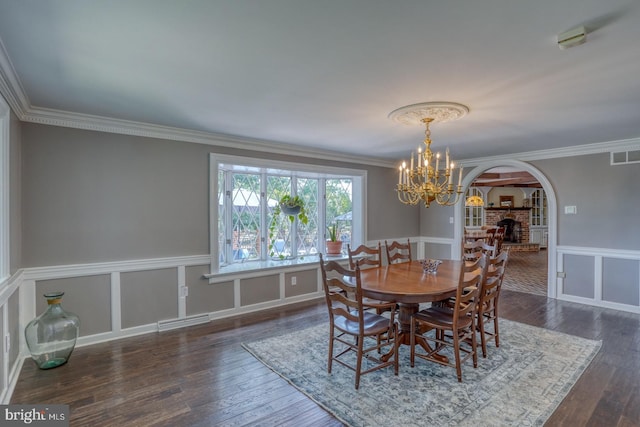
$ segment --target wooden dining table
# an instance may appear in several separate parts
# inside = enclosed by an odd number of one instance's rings
[[[419,303],[440,301],[455,296],[461,273],[463,261],[455,260],[443,260],[435,274],[424,272],[420,261],[415,260],[410,262],[394,264],[361,270],[361,284],[364,296],[375,299],[397,303],[399,307],[399,344],[410,345],[411,316],[419,310]],[[422,337],[417,337],[417,343],[427,351],[431,351],[430,346]],[[392,355],[384,355],[388,358]]]

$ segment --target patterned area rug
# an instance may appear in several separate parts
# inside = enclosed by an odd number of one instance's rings
[[[547,295],[548,251],[532,252],[526,252],[510,251],[509,258],[502,286],[506,289],[513,291],[523,292],[545,296]]]
[[[478,368],[474,369],[470,359],[463,366],[463,382],[458,384],[454,369],[418,359],[414,368],[410,367],[408,346],[401,346],[399,376],[394,376],[392,367],[363,375],[359,390],[354,389],[354,373],[334,362],[333,374],[326,373],[328,345],[328,323],[281,336],[244,344],[243,347],[263,363],[348,426],[446,426],[476,426],[480,425],[503,426],[541,426],[555,410],[599,350],[602,343],[501,319],[501,345],[498,349],[491,343],[486,360],[479,356]]]

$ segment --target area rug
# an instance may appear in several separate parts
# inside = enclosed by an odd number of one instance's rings
[[[463,383],[458,383],[454,369],[417,359],[414,369],[410,367],[409,346],[402,346],[400,352],[400,374],[395,376],[391,367],[362,376],[359,391],[354,388],[354,372],[334,362],[332,375],[327,373],[328,337],[328,323],[276,337],[243,344],[244,349],[348,426],[479,426],[542,426],[567,394],[599,350],[602,342],[589,340],[502,319],[500,323],[501,339],[499,348],[489,344],[487,359],[482,358],[480,353],[478,368],[474,369],[469,359],[463,366]]]

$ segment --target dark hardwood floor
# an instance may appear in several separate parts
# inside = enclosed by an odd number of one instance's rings
[[[67,365],[47,371],[38,370],[32,360],[26,360],[12,398],[11,403],[57,403],[70,405],[72,426],[281,426],[341,426],[338,421],[242,349],[240,343],[280,334],[298,327],[325,322],[327,317],[324,299],[291,307],[167,332],[150,334],[76,349]],[[604,342],[602,349],[566,398],[548,421],[547,426],[640,426],[640,316],[553,300],[541,296],[503,290],[500,304],[502,316],[509,319]]]

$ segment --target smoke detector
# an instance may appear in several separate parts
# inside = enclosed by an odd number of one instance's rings
[[[586,42],[586,38],[587,32],[585,26],[580,26],[563,33],[562,33],[557,36],[557,42],[560,49],[566,49],[582,44]]]

